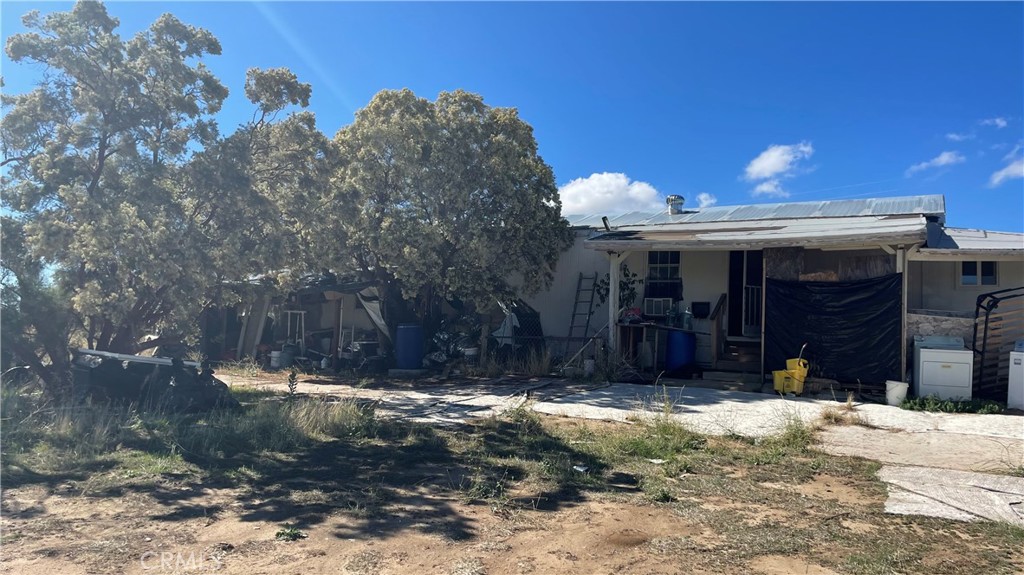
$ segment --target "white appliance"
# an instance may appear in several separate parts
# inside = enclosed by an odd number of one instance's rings
[[[1007,409],[1015,409],[1024,410],[1024,339],[1016,342],[1014,350],[1009,353],[1009,378],[1008,382]]]
[[[919,336],[914,336],[914,366],[913,381],[915,394],[919,397],[934,395],[941,399],[953,399],[970,400],[972,396],[974,352],[965,348],[963,338],[952,336]]]
[[[643,301],[643,315],[650,317],[662,317],[667,315],[673,304],[673,298],[645,298]]]

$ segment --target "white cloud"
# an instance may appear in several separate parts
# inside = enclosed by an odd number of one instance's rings
[[[1017,144],[1012,150],[1002,158],[1006,161],[1010,161],[1015,158],[1017,154],[1021,149],[1021,145]]]
[[[993,126],[999,129],[1005,128],[1008,124],[1007,119],[1000,117],[996,117],[994,118],[984,119],[979,121],[979,124],[985,126]]]
[[[1011,152],[1003,158],[1010,163],[1006,166],[994,173],[990,176],[989,187],[996,187],[1011,179],[1024,178],[1024,156],[1017,156],[1021,149],[1019,143]]]
[[[698,203],[698,207],[702,208],[714,206],[717,202],[717,198],[713,195],[706,192],[702,192],[697,195],[696,199]]]
[[[625,173],[593,173],[587,178],[577,178],[559,188],[563,214],[618,214],[630,211],[656,211],[664,209],[664,203],[661,195],[650,183],[639,181],[631,181]]]
[[[975,135],[972,133],[947,133],[945,136],[948,140],[956,142],[960,142],[974,139]]]
[[[916,173],[925,170],[961,163],[967,159],[957,151],[944,151],[933,159],[913,165],[906,170],[905,177],[911,177]]]
[[[751,193],[755,197],[761,196],[772,197],[778,197],[782,198],[790,196],[789,192],[783,189],[778,179],[769,179],[758,184]]]
[[[1018,158],[1002,169],[992,174],[990,178],[989,187],[997,187],[1006,181],[1011,179],[1024,178],[1024,158]]]
[[[754,181],[780,177],[791,174],[800,161],[811,156],[814,151],[812,144],[805,141],[797,144],[787,145],[771,145],[748,164],[745,170],[745,180]]]

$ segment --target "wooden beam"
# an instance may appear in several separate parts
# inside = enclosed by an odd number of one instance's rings
[[[897,272],[901,274],[902,285],[901,290],[901,347],[899,380],[903,382],[906,378],[907,366],[907,318],[908,288],[907,257],[907,252],[901,244],[896,255],[896,260]]]
[[[761,352],[760,365],[760,383],[763,388],[766,373],[765,366],[765,352],[766,304],[766,293],[767,267],[764,260],[762,251],[762,276],[761,305],[760,348]]]
[[[614,354],[620,352],[618,338],[618,316],[621,311],[618,306],[619,298],[619,283],[621,276],[621,263],[628,257],[629,252],[608,252],[609,258],[609,284],[608,307],[608,318],[609,334],[608,338],[609,348]]]

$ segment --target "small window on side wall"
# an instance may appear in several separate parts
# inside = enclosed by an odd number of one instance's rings
[[[993,286],[997,285],[997,263],[993,261],[963,261],[960,267],[960,285],[965,286]]]

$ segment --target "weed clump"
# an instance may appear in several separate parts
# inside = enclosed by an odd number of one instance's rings
[[[1004,410],[1004,405],[995,401],[978,399],[966,400],[944,400],[932,395],[921,398],[909,398],[904,400],[900,407],[906,410],[951,413],[999,414]]]

